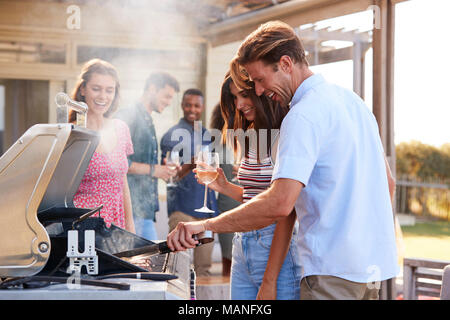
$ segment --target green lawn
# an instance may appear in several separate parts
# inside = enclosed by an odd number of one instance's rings
[[[450,261],[450,222],[440,221],[429,221],[425,222],[419,221],[413,226],[403,226],[401,227],[403,235],[403,244],[404,248],[403,253],[403,257],[425,258],[429,259],[448,260]]]

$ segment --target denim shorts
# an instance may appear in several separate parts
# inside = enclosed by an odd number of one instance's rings
[[[276,224],[274,224],[259,230],[242,233],[236,233],[233,239],[233,243],[231,275],[231,300],[255,300],[263,278],[270,252],[270,249]],[[294,233],[292,237],[290,247],[279,274],[277,282],[277,299],[282,300],[298,300],[300,296],[300,291],[301,269],[296,241],[297,233],[295,229]]]

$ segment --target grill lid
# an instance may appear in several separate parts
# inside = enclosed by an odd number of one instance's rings
[[[94,131],[72,125],[72,129],[69,137],[65,145],[64,150],[60,158],[53,175],[37,211],[40,212],[56,207],[74,207],[73,199],[78,189],[84,174],[95,151],[100,139],[99,133]]]
[[[24,134],[0,159],[0,277],[9,276],[25,276],[37,274],[45,265],[50,255],[50,242],[48,233],[39,221],[37,212],[56,206],[73,206],[73,197],[98,143],[99,139],[98,135],[92,131],[69,124],[37,124],[27,130]]]

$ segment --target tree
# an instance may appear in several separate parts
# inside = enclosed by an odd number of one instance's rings
[[[397,195],[401,194],[399,203],[402,209],[419,215],[430,215],[447,220],[450,220],[449,188],[435,187],[430,187],[422,182],[442,184],[446,184],[450,185],[450,143],[444,144],[439,148],[416,141],[404,142],[396,146],[396,161],[397,179],[402,181],[404,176],[408,176],[408,180],[412,180],[416,182],[411,185],[399,185],[397,189]]]
[[[440,148],[425,144],[418,141],[413,141],[409,142],[403,142],[396,146],[396,167],[398,176],[407,175],[415,178],[424,179],[433,179],[446,180],[450,179],[450,143],[445,144]]]

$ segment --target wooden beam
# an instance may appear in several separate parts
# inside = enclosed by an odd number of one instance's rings
[[[421,259],[415,258],[404,258],[403,264],[408,266],[420,268],[442,269],[443,269],[448,265],[450,265],[450,260],[430,259],[425,259],[419,258]]]
[[[357,12],[351,6],[347,8],[343,9],[342,4],[349,2],[357,2],[348,0],[342,1],[316,0],[318,1],[302,1],[294,0],[276,6],[242,15],[235,18],[231,18],[219,23],[214,24],[206,29],[201,31],[201,34],[209,40],[212,46],[216,46],[244,39],[250,33],[257,28],[260,24],[270,20],[281,20],[289,24],[294,27],[341,15],[341,12]],[[364,10],[370,5],[370,1],[363,0],[359,2],[367,2],[362,10]]]
[[[355,42],[353,48],[353,89],[363,100],[365,97],[365,56],[367,51],[372,45],[371,43],[367,43]]]
[[[74,68],[70,68],[65,65],[38,63],[29,64],[25,63],[15,63],[13,64],[9,62],[8,63],[0,62],[0,78],[9,79],[16,79],[39,80],[55,80],[55,81],[68,79],[66,78],[71,77],[75,77],[80,71],[79,67]]]
[[[242,40],[262,23],[272,20],[280,20],[285,22],[294,27],[327,19],[367,10],[372,3],[372,0],[307,0],[293,0],[288,2],[237,17],[228,19],[222,22],[214,24],[201,31],[201,34],[209,40],[212,46],[217,46],[236,41]]]
[[[19,1],[1,0],[0,5],[0,37],[29,38],[35,41],[39,39],[62,41],[88,42],[99,46],[146,47],[181,47],[189,43],[204,43],[205,39],[198,34],[196,22],[179,12],[161,12],[153,10],[142,10],[142,8],[126,7],[110,4],[102,5],[87,3],[78,5],[81,19],[80,29],[71,29],[66,25],[70,15],[66,11],[70,4],[64,3],[37,1]]]
[[[301,39],[319,39],[324,41],[327,40],[336,40],[354,42],[358,41],[363,42],[370,42],[371,38],[368,32],[341,31],[337,30],[329,30],[329,27],[327,28],[317,30],[313,28],[304,29],[296,30],[298,35]]]
[[[381,139],[392,171],[395,177],[395,165],[394,122],[394,55],[395,11],[395,4],[390,0],[374,0],[374,4],[380,8],[381,28],[373,30],[373,112],[377,120],[380,132]]]
[[[403,291],[404,300],[412,300],[416,298],[416,288],[414,284],[415,284],[415,273],[416,267],[404,264],[403,269],[403,283],[404,293]]]
[[[374,4],[380,8],[381,29],[373,29],[373,112],[377,120],[381,138],[384,148],[386,148],[386,135],[387,133],[385,129],[386,122],[386,73],[387,69],[386,65],[387,61],[387,20],[388,0],[374,0]]]
[[[363,90],[364,84],[364,54],[361,46],[361,42],[356,41],[353,46],[353,91],[359,95],[364,100],[364,88]]]
[[[353,56],[353,50],[351,46],[349,47],[320,52],[318,54],[317,61],[314,61],[314,57],[315,53],[311,52],[307,55],[307,59],[310,65],[317,65],[336,62],[347,60],[352,60]]]
[[[386,90],[387,94],[386,101],[387,112],[386,113],[387,117],[386,130],[387,141],[386,142],[387,155],[389,158],[391,170],[394,177],[396,177],[396,165],[395,142],[394,138],[395,134],[394,125],[394,88],[395,70],[394,66],[395,48],[395,1],[390,0],[389,9],[387,15],[388,32],[387,33],[387,64],[386,68],[387,72],[386,83]]]
[[[393,105],[394,79],[394,46],[395,4],[390,0],[373,0],[373,4],[379,9],[380,27],[373,29],[373,112],[377,120],[381,139],[392,173],[395,177],[396,173],[395,168],[395,153],[393,119],[394,103]],[[382,282],[382,289],[380,293],[380,298],[384,300],[391,300],[396,298],[395,278]],[[393,209],[395,216],[395,206]]]

